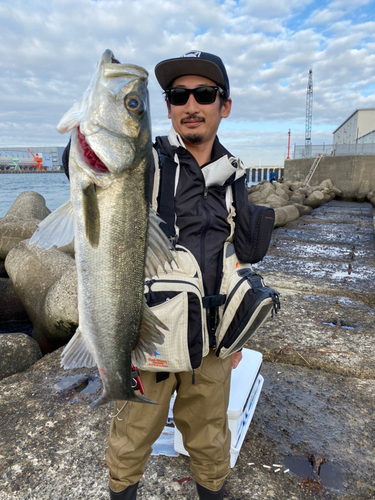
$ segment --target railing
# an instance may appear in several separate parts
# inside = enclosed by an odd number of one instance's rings
[[[318,145],[294,146],[294,159],[312,158],[317,156],[319,154],[325,156],[339,156],[362,155],[375,155],[375,143],[355,143],[353,144],[336,144],[338,145],[328,144]]]
[[[246,180],[248,184],[255,184],[260,182],[264,180],[269,180],[271,171],[273,171],[275,175],[275,181],[279,180],[284,174],[284,168],[281,166],[269,166],[267,167],[250,167],[245,169]]]

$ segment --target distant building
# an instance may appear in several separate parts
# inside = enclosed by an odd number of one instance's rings
[[[51,170],[56,170],[60,166],[62,166],[62,155],[65,148],[63,147],[56,147],[52,146],[44,147],[37,147],[33,146],[27,147],[0,147],[0,150],[4,153],[0,153],[0,156],[6,156],[4,155],[11,157],[11,156],[15,157],[17,156],[26,160],[28,158],[33,159],[28,150],[29,148],[35,155],[36,153],[43,158],[43,164],[47,169]]]
[[[375,134],[375,108],[365,108],[361,109],[358,109],[343,122],[333,133],[333,145],[348,144],[354,144],[360,140],[363,137],[369,134]],[[368,142],[372,142],[370,136]]]
[[[356,144],[374,144],[375,142],[375,129],[370,132],[358,138],[356,142],[358,143]]]

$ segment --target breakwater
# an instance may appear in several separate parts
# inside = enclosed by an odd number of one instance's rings
[[[350,156],[324,156],[322,157],[310,182],[311,185],[319,183],[328,178],[343,192],[344,199],[355,199],[358,193],[366,193],[375,190],[375,155],[354,155]],[[285,160],[284,167],[284,181],[289,181],[294,182],[299,181],[303,182],[308,174],[315,158],[304,158],[306,159],[289,160]]]
[[[280,500],[306,500],[326,498],[332,500],[370,499],[375,496],[373,440],[375,433],[373,406],[375,390],[375,359],[373,355],[375,308],[375,245],[372,206],[368,203],[333,200],[294,221],[274,230],[269,252],[263,261],[254,267],[268,284],[280,292],[281,310],[273,319],[269,319],[250,340],[247,347],[261,351],[265,360],[261,370],[266,382],[236,465],[226,483],[226,497],[247,500],[272,496]],[[107,476],[104,459],[111,409],[108,405],[89,412],[86,406],[96,395],[85,395],[73,389],[63,392],[56,388],[67,376],[80,374],[85,379],[95,375],[95,370],[78,369],[66,371],[60,368],[60,349],[41,359],[25,373],[18,373],[0,381],[0,438],[2,482],[1,500],[20,498],[60,498],[66,500],[102,499],[108,497]],[[141,499],[197,499],[187,457],[152,456],[149,461],[140,487]],[[276,473],[273,464],[281,464],[280,470]]]

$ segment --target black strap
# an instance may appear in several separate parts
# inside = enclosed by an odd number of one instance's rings
[[[233,201],[234,207],[237,215],[240,212],[242,208],[245,204],[245,182],[246,176],[243,176],[238,179],[234,181],[232,185]]]
[[[158,149],[160,174],[160,181],[158,199],[158,211],[160,218],[164,221],[159,225],[168,238],[175,238],[176,234],[175,227],[175,214],[174,193],[175,179],[177,164],[170,158],[162,153]]]
[[[169,372],[156,372],[156,383],[159,383],[169,378]]]
[[[202,301],[204,309],[205,308],[218,307],[224,304],[226,300],[226,295],[218,294],[220,295],[212,295],[203,297]]]

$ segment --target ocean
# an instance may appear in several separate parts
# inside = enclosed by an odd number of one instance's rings
[[[69,199],[70,193],[69,181],[64,173],[13,173],[9,174],[0,174],[0,218],[5,216],[7,212],[15,201],[19,194],[25,191],[34,191],[40,194],[45,198],[47,207],[52,211],[60,206]]]
[[[46,201],[46,206],[52,211],[56,209],[68,200],[70,195],[70,187],[68,179],[64,173],[13,173],[9,174],[0,174],[0,218],[4,217],[15,201],[19,194],[25,191],[35,191],[44,197]],[[249,182],[248,187],[258,182]]]

